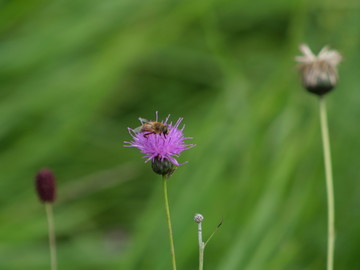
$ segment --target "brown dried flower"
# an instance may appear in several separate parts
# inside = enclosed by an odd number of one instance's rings
[[[342,55],[335,50],[330,50],[328,46],[326,46],[320,51],[318,55],[314,55],[311,50],[307,45],[303,44],[299,47],[304,56],[298,56],[295,58],[297,62],[299,62],[298,68],[299,68],[303,86],[310,92],[316,94],[320,96],[329,92],[335,87],[338,79],[338,75],[336,67],[342,59]]]

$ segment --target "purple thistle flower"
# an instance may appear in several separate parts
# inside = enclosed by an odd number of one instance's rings
[[[154,171],[162,175],[154,169],[154,164],[161,163],[165,164],[170,162],[172,166],[173,165],[178,166],[185,164],[187,162],[180,164],[176,158],[180,156],[180,153],[195,146],[194,144],[185,144],[184,140],[193,138],[189,137],[184,137],[183,131],[185,126],[184,124],[180,130],[179,126],[183,119],[184,118],[179,118],[175,124],[171,123],[168,124],[168,122],[170,115],[162,123],[168,127],[168,133],[160,133],[138,132],[134,129],[128,128],[129,132],[132,137],[133,141],[124,143],[128,143],[124,147],[135,147],[139,149],[141,153],[146,155],[142,158],[146,158],[145,162],[152,161]],[[156,111],[156,122],[158,122],[158,115]]]

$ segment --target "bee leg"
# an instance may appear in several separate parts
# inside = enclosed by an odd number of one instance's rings
[[[148,138],[148,135],[153,134],[155,133],[153,132],[148,132],[143,135],[145,136],[143,137]]]

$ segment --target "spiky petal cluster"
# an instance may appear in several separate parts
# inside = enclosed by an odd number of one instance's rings
[[[335,50],[330,50],[328,46],[326,46],[320,51],[318,55],[314,55],[310,48],[306,44],[300,45],[300,50],[303,54],[303,56],[299,56],[295,58],[299,65],[300,73],[303,85],[309,91],[313,93],[318,95],[322,95],[330,91],[334,88],[336,84],[338,79],[338,75],[336,67],[342,59],[342,55]]]
[[[169,130],[168,134],[146,134],[146,132],[137,132],[130,128],[128,129],[131,136],[133,140],[130,142],[124,142],[128,144],[124,146],[129,147],[135,147],[139,149],[141,153],[145,154],[146,162],[150,161],[154,162],[167,160],[176,166],[180,166],[180,165],[176,158],[179,157],[180,153],[195,146],[196,145],[190,144],[185,144],[184,140],[193,138],[189,137],[184,137],[183,131],[185,126],[180,129],[179,130],[179,126],[184,118],[179,118],[174,125],[172,123],[167,124],[170,114],[163,123],[168,126]]]

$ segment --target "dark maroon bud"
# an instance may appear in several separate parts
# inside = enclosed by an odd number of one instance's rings
[[[36,190],[39,198],[42,202],[47,203],[53,203],[56,197],[56,182],[53,174],[51,170],[46,169],[42,169],[37,173],[36,178]]]

